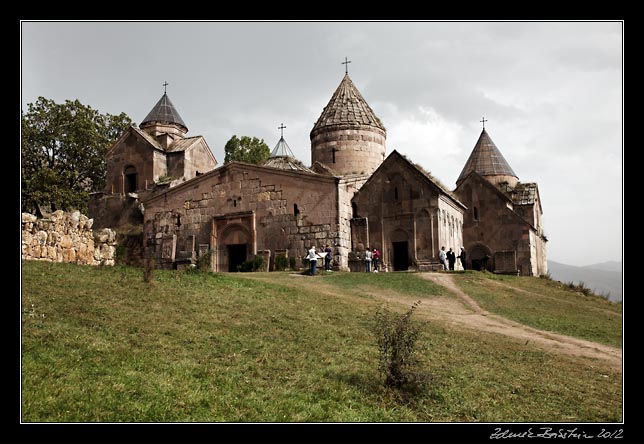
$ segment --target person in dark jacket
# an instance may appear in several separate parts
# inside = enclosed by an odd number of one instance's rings
[[[326,244],[325,249],[325,258],[324,256],[325,264],[325,270],[327,271],[331,271],[332,251],[332,250],[329,244]]]
[[[448,264],[449,262],[449,269],[450,271],[454,271],[454,267],[456,259],[456,257],[455,253],[451,247],[447,253],[446,253]]]
[[[461,247],[461,251],[459,256],[456,257],[460,259],[460,261],[464,271],[465,269],[466,271],[466,266],[467,254],[465,249],[463,248],[465,247]]]

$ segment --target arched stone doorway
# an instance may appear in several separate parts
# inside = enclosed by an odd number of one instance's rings
[[[492,254],[491,249],[486,245],[480,242],[478,242],[469,246],[469,260],[471,264],[471,269],[479,271],[486,270],[493,271]]]
[[[124,190],[124,194],[136,192],[138,184],[137,181],[137,172],[135,166],[129,165],[124,169],[123,173],[124,187],[123,185]]]
[[[409,236],[407,232],[401,229],[397,229],[391,234],[392,256],[392,262],[394,271],[404,271],[409,269]]]
[[[226,227],[219,237],[218,248],[218,256],[219,270],[224,271],[235,272],[239,270],[236,268],[249,258],[252,254],[252,238],[247,228],[240,224],[234,224]]]

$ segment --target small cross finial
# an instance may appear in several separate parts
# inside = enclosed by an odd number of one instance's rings
[[[170,84],[166,81],[165,80],[163,84],[164,88],[164,94],[168,93],[167,92],[167,86]]]
[[[281,130],[281,138],[283,138],[283,129],[287,127],[283,125],[283,123],[281,123],[281,125],[277,128]]]
[[[483,117],[481,121],[479,121],[483,123],[483,129],[485,129],[485,122],[489,121]]]
[[[348,64],[352,62],[348,60],[346,56],[345,58],[345,62],[340,63],[345,65],[345,74],[348,74]]]

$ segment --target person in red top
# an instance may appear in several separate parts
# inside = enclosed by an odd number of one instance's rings
[[[375,249],[374,247],[372,255],[373,263],[373,270],[374,272],[378,272],[378,267],[380,256],[380,254],[376,247]]]

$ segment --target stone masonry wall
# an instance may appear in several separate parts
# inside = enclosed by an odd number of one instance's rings
[[[301,260],[312,244],[321,249],[326,244],[339,247],[334,250],[335,266],[342,266],[341,252],[348,248],[340,240],[342,227],[339,228],[337,198],[337,178],[307,173],[301,173],[245,164],[231,163],[190,180],[144,202],[144,231],[146,244],[158,265],[162,265],[165,259],[178,260],[192,255],[193,248],[198,258],[204,252],[210,251],[215,262],[211,263],[213,271],[227,271],[227,245],[240,243],[249,245],[248,257],[262,250],[270,250],[273,258],[275,250],[288,251],[288,256]],[[169,245],[174,235],[175,254],[166,254],[163,245]],[[236,229],[226,230],[225,225],[235,225]],[[236,235],[244,241],[230,240]],[[213,235],[213,220],[218,229]],[[346,229],[346,236],[350,236],[350,230]],[[350,210],[349,200],[345,200]]]
[[[358,174],[368,176],[375,171],[385,158],[385,146],[386,136],[382,130],[364,125],[361,129],[351,128],[336,129],[331,127],[315,131],[311,139],[311,165],[317,161],[328,166],[342,175]]]
[[[51,214],[49,218],[39,219],[30,213],[22,213],[22,259],[73,263],[89,265],[115,265],[116,233],[108,228],[92,231],[93,219],[89,219],[78,211],[67,213],[59,210]]]

